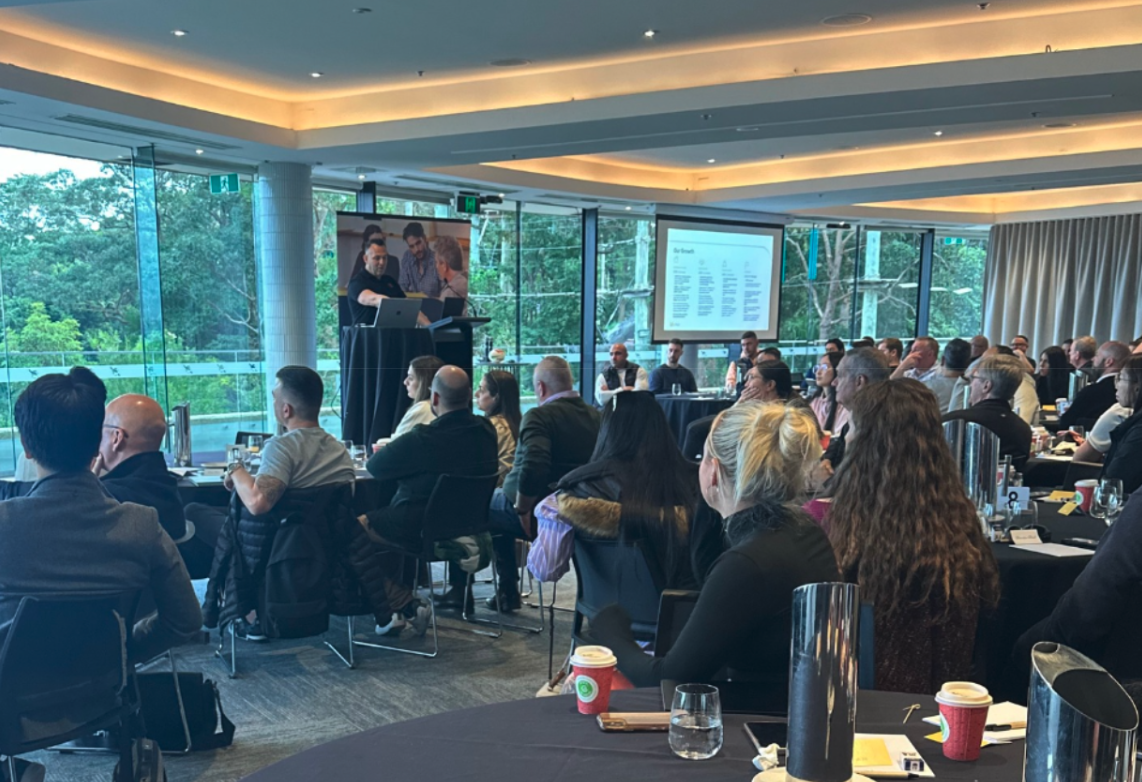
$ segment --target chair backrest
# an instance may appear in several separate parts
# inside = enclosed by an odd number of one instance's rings
[[[661,594],[658,613],[654,652],[656,659],[665,657],[678,639],[696,604],[700,593],[692,590],[664,590]]]
[[[1102,464],[1078,461],[1072,461],[1067,467],[1063,484],[1063,489],[1073,491],[1075,487],[1075,483],[1080,480],[1094,479],[1098,479],[1101,474],[1103,466]]]
[[[573,563],[577,574],[576,632],[581,624],[580,615],[589,620],[603,608],[614,603],[623,607],[632,618],[632,629],[637,637],[651,637],[655,635],[662,585],[655,577],[646,557],[644,547],[637,542],[593,539],[577,535],[574,541]]]
[[[117,721],[127,696],[129,643],[140,591],[124,593],[46,594],[23,596],[12,621],[0,628],[0,754],[14,755],[58,744]]]
[[[438,478],[425,510],[423,536],[426,552],[429,556],[434,542],[487,531],[490,505],[499,477],[498,472],[489,475],[469,476],[442,474]]]

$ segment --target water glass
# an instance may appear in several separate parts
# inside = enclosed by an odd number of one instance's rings
[[[259,434],[252,434],[247,436],[246,446],[249,453],[254,454],[259,454],[261,451],[264,444],[264,436]]]
[[[715,756],[723,745],[723,725],[719,691],[716,687],[705,684],[680,684],[676,688],[672,706],[669,733],[669,745],[675,754],[686,759],[704,760]]]
[[[672,384],[672,394],[675,396],[680,396],[682,393],[682,388],[681,384],[676,382]]]
[[[1090,515],[1095,518],[1104,519],[1108,527],[1113,524],[1120,512],[1124,493],[1122,481],[1117,479],[1102,479],[1095,488],[1092,497],[1090,509]]]
[[[1086,434],[1085,427],[1081,426],[1072,426],[1069,430],[1071,433],[1079,438],[1085,439]]]

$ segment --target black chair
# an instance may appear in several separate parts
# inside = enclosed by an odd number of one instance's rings
[[[16,779],[14,756],[50,747],[103,730],[118,728],[120,760],[116,779],[133,781],[139,761],[137,739],[143,735],[133,669],[128,665],[130,641],[139,592],[122,593],[50,594],[23,596],[0,646],[0,754],[7,756],[9,778]]]
[[[259,436],[263,438],[263,443],[264,443],[274,436],[270,433],[243,431],[236,432],[235,445],[247,446],[251,436]]]
[[[577,590],[572,639],[572,647],[581,640],[584,621],[588,622],[605,607],[614,604],[622,606],[632,618],[632,633],[638,640],[655,641],[663,579],[654,573],[642,546],[639,542],[591,539],[576,535],[572,560],[577,576]]]
[[[1082,480],[1093,479],[1097,480],[1101,475],[1103,464],[1077,461],[1071,461],[1067,468],[1063,484],[1065,490],[1073,491],[1077,481]]]
[[[435,554],[435,543],[460,537],[489,532],[489,515],[491,499],[499,477],[497,473],[483,476],[462,476],[443,474],[438,477],[425,511],[419,544],[415,546],[405,546],[389,541],[384,541],[385,548],[396,552],[414,563],[413,594],[418,591],[421,572],[427,564],[438,560]],[[439,652],[438,628],[435,607],[431,598],[433,593],[432,580],[428,578],[430,621],[433,643],[431,652],[354,639],[353,617],[348,618],[348,633],[352,645],[387,650],[424,657],[436,657]],[[465,616],[468,621],[498,625],[498,633],[474,632],[499,638],[504,626],[502,612],[497,605],[497,623]],[[498,574],[492,557],[493,586],[498,594]],[[469,573],[466,588],[471,589],[473,578]]]

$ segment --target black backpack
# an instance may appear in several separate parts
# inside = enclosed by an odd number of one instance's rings
[[[306,638],[328,631],[332,572],[319,514],[291,513],[282,522],[275,534],[264,577],[263,608],[259,613],[267,636],[273,638]],[[306,520],[309,515],[317,516],[314,523]]]

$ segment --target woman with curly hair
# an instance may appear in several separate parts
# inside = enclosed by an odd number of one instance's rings
[[[912,692],[935,692],[946,681],[970,678],[977,625],[981,610],[996,605],[999,594],[998,568],[972,502],[968,499],[942,430],[940,410],[934,395],[922,384],[908,378],[868,386],[853,398],[847,451],[835,478],[834,499],[828,516],[830,535],[843,578],[860,586],[860,599],[875,606],[876,689]]]

